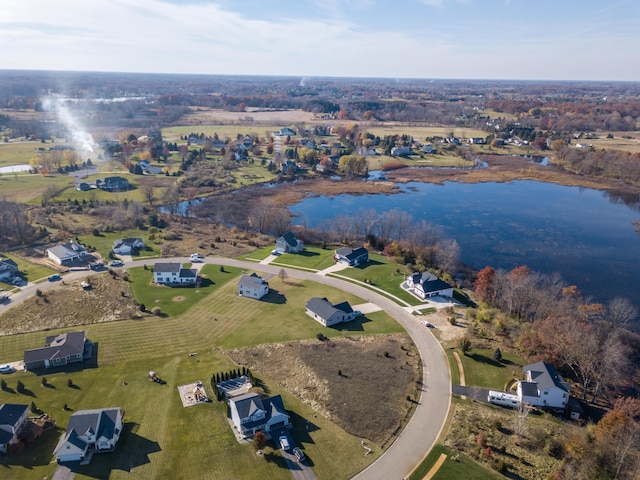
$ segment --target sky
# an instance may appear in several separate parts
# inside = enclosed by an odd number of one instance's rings
[[[56,70],[294,76],[474,79],[571,80],[640,81],[640,0],[137,0],[1,0],[0,23],[0,69]]]

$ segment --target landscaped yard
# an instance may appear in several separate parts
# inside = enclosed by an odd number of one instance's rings
[[[324,249],[318,246],[312,245],[304,245],[304,252],[296,253],[287,253],[281,255],[270,264],[277,265],[288,266],[314,270],[322,270],[335,264],[333,257],[335,249],[330,248]]]
[[[459,353],[464,369],[466,385],[475,386],[497,390],[503,390],[507,382],[515,378],[521,378],[523,374],[522,366],[527,363],[525,359],[509,353],[502,353],[502,362],[496,362],[493,358],[494,351],[486,349],[478,349],[474,348],[465,355]],[[452,350],[448,349],[447,354],[452,356]]]
[[[40,279],[45,278],[54,273],[56,273],[56,271],[39,264],[30,261],[20,256],[10,253],[0,252],[0,258],[9,259],[15,261],[23,277],[27,279],[30,282]]]
[[[127,238],[141,238],[145,244],[145,247],[150,247],[153,251],[148,251],[144,248],[133,258],[137,259],[159,255],[159,248],[149,241],[149,230],[130,229],[125,231],[113,232],[100,232],[99,236],[91,234],[79,236],[80,241],[85,245],[89,245],[98,251],[104,258],[108,258],[115,240]]]
[[[346,277],[368,283],[402,299],[410,305],[418,305],[424,303],[404,290],[400,286],[405,279],[405,275],[410,273],[404,265],[400,265],[381,255],[369,253],[369,263],[356,267],[352,267],[330,275],[340,277]]]
[[[489,470],[464,454],[460,454],[442,445],[435,445],[429,454],[416,470],[408,477],[408,480],[422,480],[438,460],[442,453],[448,456],[437,472],[432,478],[434,480],[495,480],[503,477],[496,473]]]

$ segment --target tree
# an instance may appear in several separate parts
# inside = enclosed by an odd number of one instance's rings
[[[478,272],[475,284],[475,292],[479,301],[491,304],[495,299],[495,281],[496,273],[494,267],[487,266]]]
[[[284,268],[280,270],[278,274],[279,277],[282,282],[286,282],[284,281],[286,280],[288,275],[287,274],[286,270]]]
[[[145,199],[149,206],[153,207],[153,205],[155,201],[155,190],[153,186],[148,184],[143,184],[140,188],[141,193],[144,199]]]
[[[500,349],[498,348],[495,349],[493,357],[495,361],[500,362],[502,361],[502,354]]]
[[[263,450],[266,445],[266,440],[267,442],[266,435],[261,431],[259,431],[255,433],[253,440],[254,448],[257,450]]]
[[[465,355],[471,350],[472,346],[471,342],[469,338],[465,336],[465,337],[460,338],[458,342],[458,347],[463,354]]]
[[[348,177],[358,175],[363,176],[367,174],[368,167],[366,158],[364,156],[356,155],[344,155],[340,158],[338,167],[340,172]]]

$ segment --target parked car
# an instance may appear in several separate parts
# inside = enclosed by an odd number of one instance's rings
[[[282,436],[279,438],[279,442],[282,449],[286,451],[287,450],[289,450],[290,446],[288,440],[286,436]]]
[[[11,285],[17,286],[21,285],[23,283],[23,279],[20,277],[14,277],[11,282],[13,284]]]
[[[15,369],[13,366],[6,364],[4,365],[0,365],[0,373],[11,373],[15,371]]]
[[[118,259],[116,259],[109,262],[109,267],[120,267],[124,265],[123,261]]]
[[[61,280],[61,276],[57,274],[54,274],[50,276],[49,275],[48,280],[51,282],[53,282]]]
[[[203,258],[203,256],[197,253],[193,253],[195,254],[191,254],[190,258],[191,262],[202,262]]]
[[[299,447],[295,447],[293,450],[293,454],[295,455],[299,462],[303,462],[305,459],[306,458],[304,454],[300,448]]]

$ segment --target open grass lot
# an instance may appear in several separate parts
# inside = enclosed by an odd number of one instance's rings
[[[291,478],[278,453],[267,447],[266,458],[257,457],[250,446],[237,443],[225,419],[223,406],[217,403],[201,405],[183,409],[175,386],[201,379],[210,395],[209,379],[212,373],[236,367],[220,349],[294,339],[311,339],[322,329],[329,338],[366,333],[402,332],[401,327],[383,312],[377,312],[343,329],[324,329],[304,314],[303,304],[311,294],[358,303],[359,299],[316,284],[284,282],[272,277],[269,282],[276,291],[270,301],[262,302],[236,296],[238,272],[221,273],[215,266],[212,272],[204,272],[218,290],[197,301],[186,314],[174,317],[149,316],[138,319],[82,326],[91,340],[97,343],[97,362],[87,364],[85,369],[71,369],[66,372],[45,372],[49,387],[42,386],[41,377],[31,372],[19,372],[6,376],[8,390],[0,392],[0,402],[34,404],[56,418],[59,426],[64,427],[71,412],[62,410],[65,403],[73,410],[121,405],[126,412],[126,429],[115,453],[95,457],[91,465],[82,468],[76,478],[129,478],[132,473],[141,478],[174,478],[177,471],[181,478]],[[330,479],[349,478],[378,457],[379,449],[366,457],[359,439],[348,434],[286,391],[278,389],[265,378],[265,391],[282,394],[293,420],[295,437],[313,463],[316,477]],[[51,478],[56,466],[48,462],[61,430],[44,435],[33,449],[0,464],[1,468],[15,479]],[[58,332],[52,331],[0,337],[2,362],[20,359],[25,349],[42,346],[46,335]],[[153,368],[168,385],[163,386],[148,381],[145,374]],[[19,379],[33,396],[14,393]],[[66,383],[70,377],[78,388],[69,388]],[[142,270],[142,275],[151,273],[139,267],[131,272]],[[260,378],[269,372],[255,371]],[[282,314],[283,306],[293,315]],[[185,289],[172,289],[178,294]]]
[[[10,259],[16,262],[23,278],[24,278],[31,282],[47,277],[52,274],[57,272],[40,264],[34,263],[23,257],[14,253],[0,252],[0,258],[6,259]]]
[[[147,257],[159,255],[158,246],[154,247],[153,243],[148,240],[148,231],[143,231],[136,228],[117,232],[101,232],[99,236],[91,235],[82,235],[77,238],[85,245],[89,245],[100,253],[104,258],[108,258],[110,252],[113,246],[114,241],[119,239],[140,237],[144,241],[145,245],[151,247],[152,251],[141,250],[138,255],[132,257],[135,259],[143,259]]]
[[[59,192],[55,199],[58,201],[78,200],[79,202],[88,201],[92,199],[100,201],[114,201],[121,202],[125,199],[132,201],[145,202],[145,199],[140,190],[141,182],[147,177],[122,172],[115,173],[109,173],[97,175],[91,175],[81,180],[88,183],[94,183],[97,178],[103,179],[108,176],[119,176],[128,179],[131,187],[129,190],[121,192],[110,192],[100,189],[93,189],[86,191],[80,191],[75,189],[75,178],[71,177],[67,177],[68,182],[67,187]],[[156,194],[157,198],[162,195],[163,189],[158,188]]]
[[[522,366],[527,363],[525,359],[509,353],[502,352],[502,362],[496,362],[493,358],[493,350],[473,348],[467,355],[459,354],[463,365],[465,375],[466,385],[475,386],[497,390],[503,390],[507,382],[513,379],[522,377]],[[454,360],[452,364],[452,369],[457,367]],[[448,349],[448,355],[452,355],[452,351]]]
[[[31,158],[39,156],[43,151],[38,150],[41,148],[48,150],[53,144],[43,144],[39,141],[13,141],[8,143],[0,142],[0,166],[28,164]]]
[[[613,132],[614,138],[610,139],[606,138],[606,133],[601,133],[598,138],[590,139],[583,139],[573,140],[573,143],[580,143],[593,145],[594,148],[599,149],[618,150],[633,153],[640,153],[640,134],[633,132]],[[624,137],[632,137],[630,138],[622,138]]]
[[[452,132],[454,136],[461,138],[476,137],[486,137],[486,132],[470,128],[462,128],[449,126],[441,127],[432,126],[394,125],[384,124],[386,125],[379,125],[362,127],[365,131],[382,138],[389,135],[400,135],[404,134],[412,136],[416,140],[424,142],[427,137],[432,137],[436,136],[445,137],[449,137]]]
[[[442,453],[448,456],[433,478],[433,480],[495,480],[503,477],[496,473],[489,470],[464,454],[460,454],[442,445],[435,445],[431,451],[420,465],[408,478],[408,480],[422,480],[436,462]]]
[[[466,167],[474,164],[457,155],[445,151],[437,154],[422,155],[418,158],[397,157],[384,155],[370,156],[367,157],[369,170],[383,170],[386,163],[401,163],[410,167],[420,166],[424,167],[428,166],[435,167]]]
[[[370,284],[402,299],[411,305],[417,305],[421,304],[420,300],[403,290],[400,286],[404,279],[404,274],[410,273],[405,266],[394,263],[385,257],[381,255],[369,253],[369,263],[356,267],[352,267],[330,275],[348,279],[354,279],[363,282],[369,281]]]
[[[236,258],[245,260],[258,261],[263,260],[269,256],[274,248],[274,244],[270,245],[267,245],[263,247],[254,250],[246,254],[241,255]]]
[[[273,265],[279,265],[295,267],[314,270],[322,270],[335,264],[333,256],[335,250],[330,248],[324,249],[318,246],[312,245],[305,245],[303,252],[289,254],[289,253],[280,255],[277,259],[272,262]]]
[[[73,178],[63,175],[49,175],[45,176],[37,174],[5,174],[0,177],[0,191],[5,200],[21,203],[27,203],[39,205],[42,193],[51,185],[55,185],[57,189],[62,190],[73,183]]]
[[[239,270],[227,266],[224,272],[220,272],[219,267],[211,265],[204,265],[200,272],[202,277],[201,286],[197,288],[191,287],[170,287],[152,284],[153,276],[151,266],[145,270],[143,266],[129,269],[132,291],[136,299],[150,310],[158,306],[164,314],[176,316],[181,314],[225,284],[237,277]]]
[[[203,133],[207,136],[213,137],[216,132],[222,142],[227,138],[235,140],[238,134],[245,135],[251,135],[256,134],[261,137],[266,137],[268,132],[270,136],[273,131],[279,130],[283,127],[292,125],[289,123],[283,123],[280,125],[251,125],[215,124],[212,116],[208,124],[179,126],[166,127],[162,129],[163,139],[173,141],[178,140],[180,136],[188,135],[191,133]],[[250,113],[246,113],[245,116],[250,116]]]

